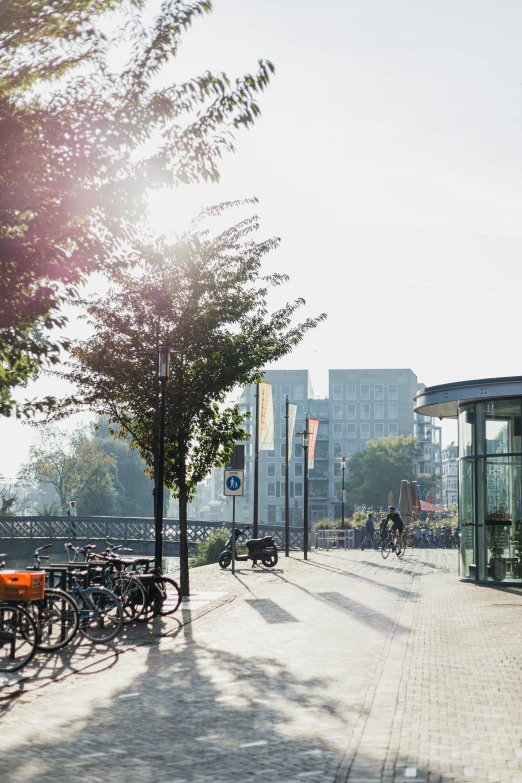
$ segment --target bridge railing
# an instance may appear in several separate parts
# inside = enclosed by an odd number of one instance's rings
[[[85,540],[102,540],[108,537],[125,542],[151,542],[155,539],[154,518],[85,516],[69,517],[52,515],[54,516],[0,516],[0,539],[61,539],[66,540],[72,537]],[[230,529],[232,523],[220,521],[188,520],[188,541],[194,544],[205,541],[214,529],[218,529],[224,526]],[[284,548],[284,526],[271,524],[259,523],[259,536],[273,535],[279,548]],[[179,520],[167,517],[164,521],[164,542],[179,542]],[[290,549],[302,548],[303,539],[302,528],[290,527]]]

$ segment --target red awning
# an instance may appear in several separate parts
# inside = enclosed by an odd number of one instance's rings
[[[445,509],[434,504],[426,502],[427,501],[420,500],[421,511],[425,511],[434,513],[435,512],[445,512]]]

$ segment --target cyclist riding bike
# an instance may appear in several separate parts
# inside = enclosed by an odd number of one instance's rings
[[[399,539],[399,545],[402,550],[403,546],[403,540],[402,536],[404,528],[403,522],[399,514],[393,506],[389,506],[389,513],[386,519],[387,522],[390,521],[392,522],[391,534],[398,533]]]

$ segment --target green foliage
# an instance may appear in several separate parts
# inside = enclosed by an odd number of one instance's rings
[[[37,509],[37,514],[40,516],[53,516],[60,513],[60,503],[52,503],[50,504],[45,504],[39,509]]]
[[[88,408],[108,417],[112,425],[109,431],[116,438],[125,438],[147,463],[149,477],[154,475],[161,394],[165,395],[165,483],[179,499],[181,580],[183,594],[188,594],[187,504],[212,466],[226,465],[235,443],[249,439],[242,425],[247,415],[240,412],[239,405],[226,403],[233,389],[262,380],[262,367],[288,354],[325,315],[295,323],[296,312],[305,302],[299,298],[270,315],[265,301],[271,289],[288,280],[281,274],[261,275],[261,267],[268,252],[279,244],[275,238],[256,243],[249,237],[257,228],[257,218],[248,219],[212,238],[195,223],[193,231],[170,244],[165,241],[143,248],[132,274],[125,270],[114,274],[115,288],[107,295],[87,304],[94,336],[73,348],[70,369],[64,376],[78,388],[78,394],[63,401],[59,409],[62,416]],[[160,344],[171,346],[171,375],[162,392],[155,368]],[[229,204],[208,209],[202,216],[221,215]]]
[[[316,522],[312,525],[313,529],[317,530],[328,529],[337,529],[341,525],[336,522],[332,522],[327,519],[321,519]]]
[[[0,516],[10,516],[15,515],[16,511],[15,508],[17,501],[17,497],[10,490],[6,489],[0,489]]]
[[[420,456],[421,446],[416,438],[400,436],[396,438],[390,437],[368,442],[366,448],[356,453],[350,458],[346,483],[349,505],[355,503],[362,505],[379,507],[385,505],[390,489],[398,497],[401,480],[416,480],[414,466],[415,460]]]
[[[518,561],[519,566],[522,565],[522,524],[519,520],[515,525],[515,531],[511,537],[511,541],[515,555]]]
[[[79,514],[112,515],[117,509],[117,496],[114,484],[115,470],[115,459],[96,447],[87,428],[81,428],[70,434],[48,427],[41,431],[39,441],[31,447],[29,458],[20,471],[20,479],[27,484],[43,483],[52,485],[58,494],[62,513],[66,513],[71,499],[76,501]]]
[[[260,112],[258,98],[269,82],[274,69],[270,62],[260,60],[257,72],[232,81],[224,74],[207,72],[175,85],[169,76],[185,33],[195,19],[211,12],[210,0],[163,0],[158,17],[150,24],[150,2],[114,0],[10,0],[2,4],[0,15],[0,334],[0,414],[26,415],[55,404],[52,398],[17,406],[12,397],[13,388],[30,380],[42,365],[56,363],[68,340],[48,339],[49,330],[65,325],[63,305],[77,298],[79,287],[93,270],[109,270],[128,263],[128,250],[145,225],[147,190],[219,179],[218,163],[224,152],[233,150],[233,129],[251,126]],[[118,69],[116,52],[128,51],[127,63]]]
[[[205,565],[218,562],[220,554],[225,550],[227,542],[231,534],[230,530],[224,527],[214,530],[205,541],[197,544],[197,554],[189,560],[191,567]],[[236,552],[239,554],[246,552],[246,546],[240,543],[236,543]]]

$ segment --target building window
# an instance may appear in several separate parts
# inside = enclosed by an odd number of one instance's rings
[[[281,478],[285,479],[285,470],[286,466],[285,463],[281,463],[280,466],[280,474]]]
[[[266,453],[268,458],[274,458],[275,456],[275,449],[271,450],[267,450],[267,452]]]
[[[388,433],[390,437],[398,437],[399,432],[398,431],[398,424],[396,423],[390,423],[388,426]]]
[[[375,403],[374,408],[374,417],[377,419],[383,419],[384,417],[384,404],[382,403]]]
[[[299,400],[303,400],[304,398],[304,385],[300,384],[296,385],[294,385],[294,398],[296,401]]]
[[[302,497],[303,491],[303,487],[302,482],[295,482],[294,485],[294,496],[297,497]]]
[[[286,442],[282,442],[281,444],[280,442],[280,456],[281,458],[286,459]]]
[[[333,468],[333,473],[334,477],[340,477],[341,475],[342,468],[340,463],[339,462],[335,462]]]
[[[360,415],[361,419],[369,419],[370,417],[370,405],[368,404],[361,404],[360,407]]]
[[[354,423],[348,423],[347,426],[347,438],[350,439],[355,439],[356,437],[356,424]]]
[[[276,467],[275,463],[269,462],[271,463],[267,463],[266,468],[267,472],[266,473],[267,477],[271,478],[275,478],[276,471]]]
[[[341,458],[342,456],[342,444],[340,443],[334,443],[333,446],[333,454],[334,458]]]
[[[346,448],[347,456],[349,457],[356,453],[357,449],[357,444],[354,442],[350,442],[346,444]]]
[[[384,436],[384,424],[381,422],[374,424],[374,435],[375,439],[383,438]]]
[[[348,400],[355,400],[356,398],[356,385],[354,384],[347,384],[346,391],[346,395]]]
[[[294,473],[295,477],[302,477],[303,475],[303,464],[301,463],[295,463],[294,468]]]
[[[333,399],[336,400],[341,400],[342,398],[342,384],[333,384]]]
[[[347,405],[347,418],[350,419],[355,419],[356,417],[356,405],[355,403],[351,403]]]
[[[360,435],[361,439],[365,439],[366,440],[370,438],[370,424],[368,423],[361,423],[360,428]]]
[[[366,400],[370,399],[370,385],[368,384],[361,384],[360,390],[361,398],[362,399]]]
[[[396,403],[390,403],[388,406],[388,418],[393,419],[399,418],[398,417],[398,404]]]
[[[284,419],[286,415],[286,403],[283,403],[280,407],[280,414],[282,419]]]
[[[342,418],[342,405],[340,404],[334,404],[333,407],[333,418],[339,419]]]
[[[342,438],[342,433],[343,427],[342,423],[334,423],[333,426],[333,434],[334,438],[338,439]]]
[[[297,405],[296,414],[296,419],[302,419],[303,417],[303,404],[299,404]]]
[[[276,521],[276,512],[277,506],[273,505],[268,505],[268,523],[275,523]]]
[[[267,496],[270,497],[275,497],[276,495],[276,487],[275,482],[267,482]]]
[[[301,443],[296,443],[295,446],[295,455],[296,459],[299,458],[303,458],[303,447]]]
[[[391,399],[398,399],[398,385],[396,384],[389,384],[388,387],[388,398]]]
[[[377,400],[383,400],[384,398],[384,385],[382,384],[375,384],[374,387],[374,399]]]
[[[290,396],[290,386],[288,385],[281,385],[280,390],[281,395],[281,399],[285,400],[286,396],[286,395]]]

